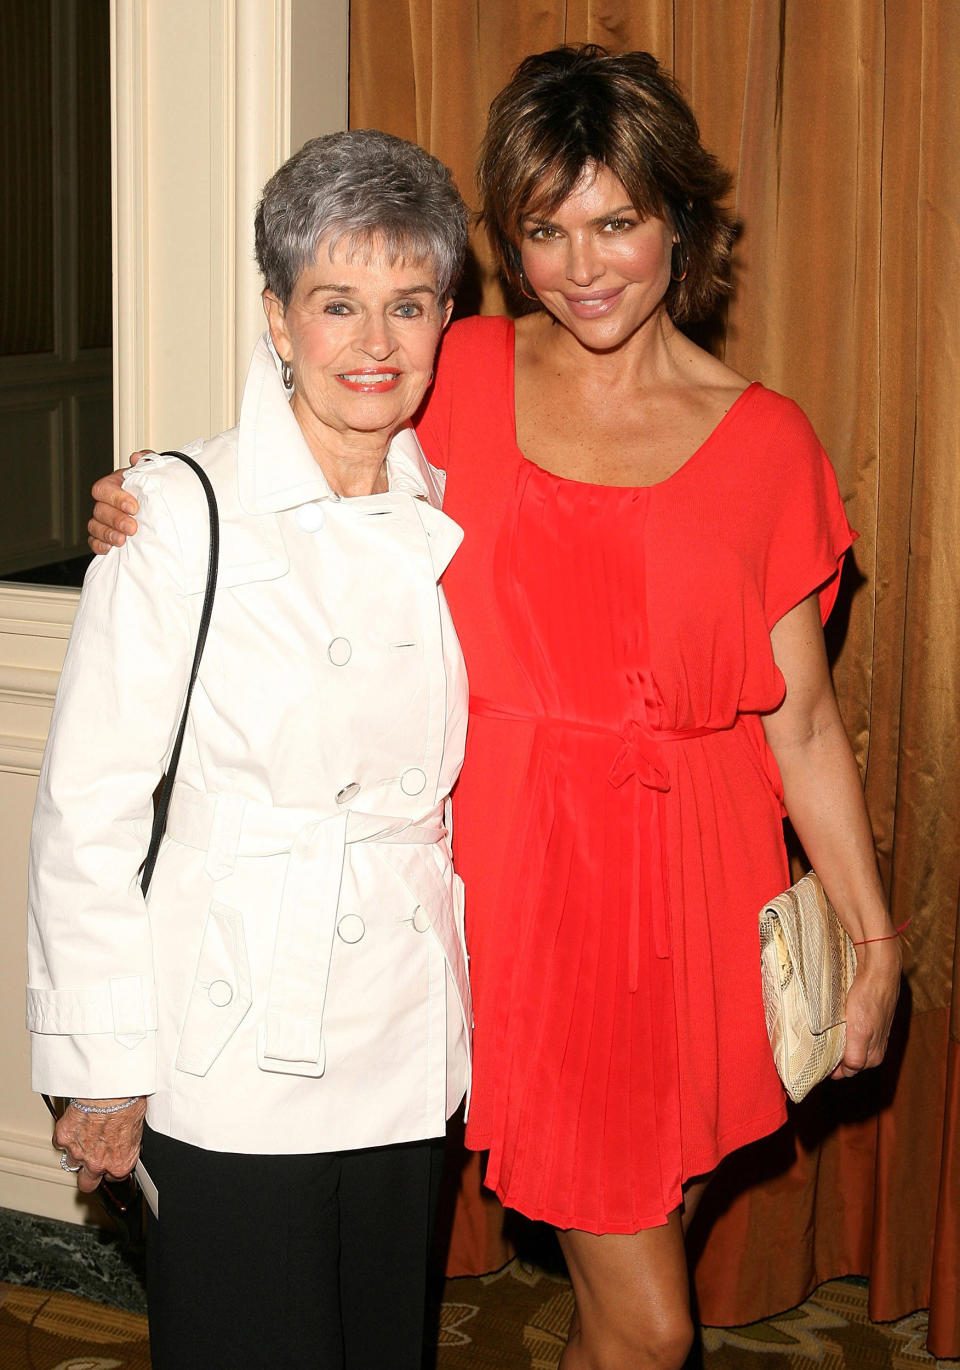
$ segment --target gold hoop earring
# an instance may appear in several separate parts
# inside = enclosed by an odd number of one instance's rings
[[[520,266],[518,278],[520,293],[527,299],[533,302],[539,303],[538,297],[534,294],[529,293],[525,286],[529,284],[524,271]]]
[[[291,364],[287,361],[281,360],[281,379],[285,389],[290,390],[294,388],[294,378]]]
[[[672,244],[671,261],[671,280],[676,283],[680,283],[686,279],[689,267],[689,260],[680,241]],[[677,269],[677,260],[678,256],[682,268],[678,273]]]

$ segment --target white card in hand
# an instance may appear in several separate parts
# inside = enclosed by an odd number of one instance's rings
[[[142,1159],[138,1159],[134,1173],[148,1205],[155,1218],[159,1219],[159,1197],[157,1187],[143,1164]]]

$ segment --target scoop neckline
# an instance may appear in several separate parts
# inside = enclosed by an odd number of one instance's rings
[[[617,490],[632,492],[657,489],[668,485],[679,477],[711,445],[716,437],[738,411],[746,398],[762,388],[762,382],[754,380],[745,387],[699,445],[671,474],[661,480],[644,485],[614,485],[601,482],[586,481],[549,471],[525,455],[519,445],[517,435],[515,389],[516,364],[515,359],[515,346],[516,334],[514,320],[508,320],[510,327],[510,346],[508,350],[509,384],[509,412],[513,446],[521,462],[526,466],[553,480],[569,485],[580,485],[590,489]]]

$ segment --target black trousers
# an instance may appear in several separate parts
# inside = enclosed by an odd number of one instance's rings
[[[428,1260],[443,1153],[443,1139],[339,1153],[268,1156],[210,1152],[145,1129],[141,1157],[159,1191],[159,1221],[148,1213],[147,1276],[152,1370],[416,1370],[420,1370],[423,1352]]]

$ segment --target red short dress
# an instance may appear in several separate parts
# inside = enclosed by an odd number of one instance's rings
[[[785,1103],[766,1038],[760,991],[757,915],[763,902],[787,884],[780,781],[759,717],[779,705],[785,685],[772,657],[769,630],[784,613],[818,589],[824,619],[835,598],[840,564],[852,538],[831,466],[796,404],[755,382],[742,394],[702,446],[669,479],[645,488],[606,487],[559,478],[526,460],[515,444],[512,323],[502,318],[476,318],[454,325],[443,343],[434,386],[417,428],[427,456],[448,471],[445,509],[466,531],[444,581],[467,661],[472,697],[465,764],[454,798],[454,855],[464,880],[475,1016],[475,1072],[466,1143],[489,1154],[486,1181],[506,1205],[562,1228],[625,1233],[664,1223],[687,1179],[711,1171],[724,1154],[779,1127]]]

